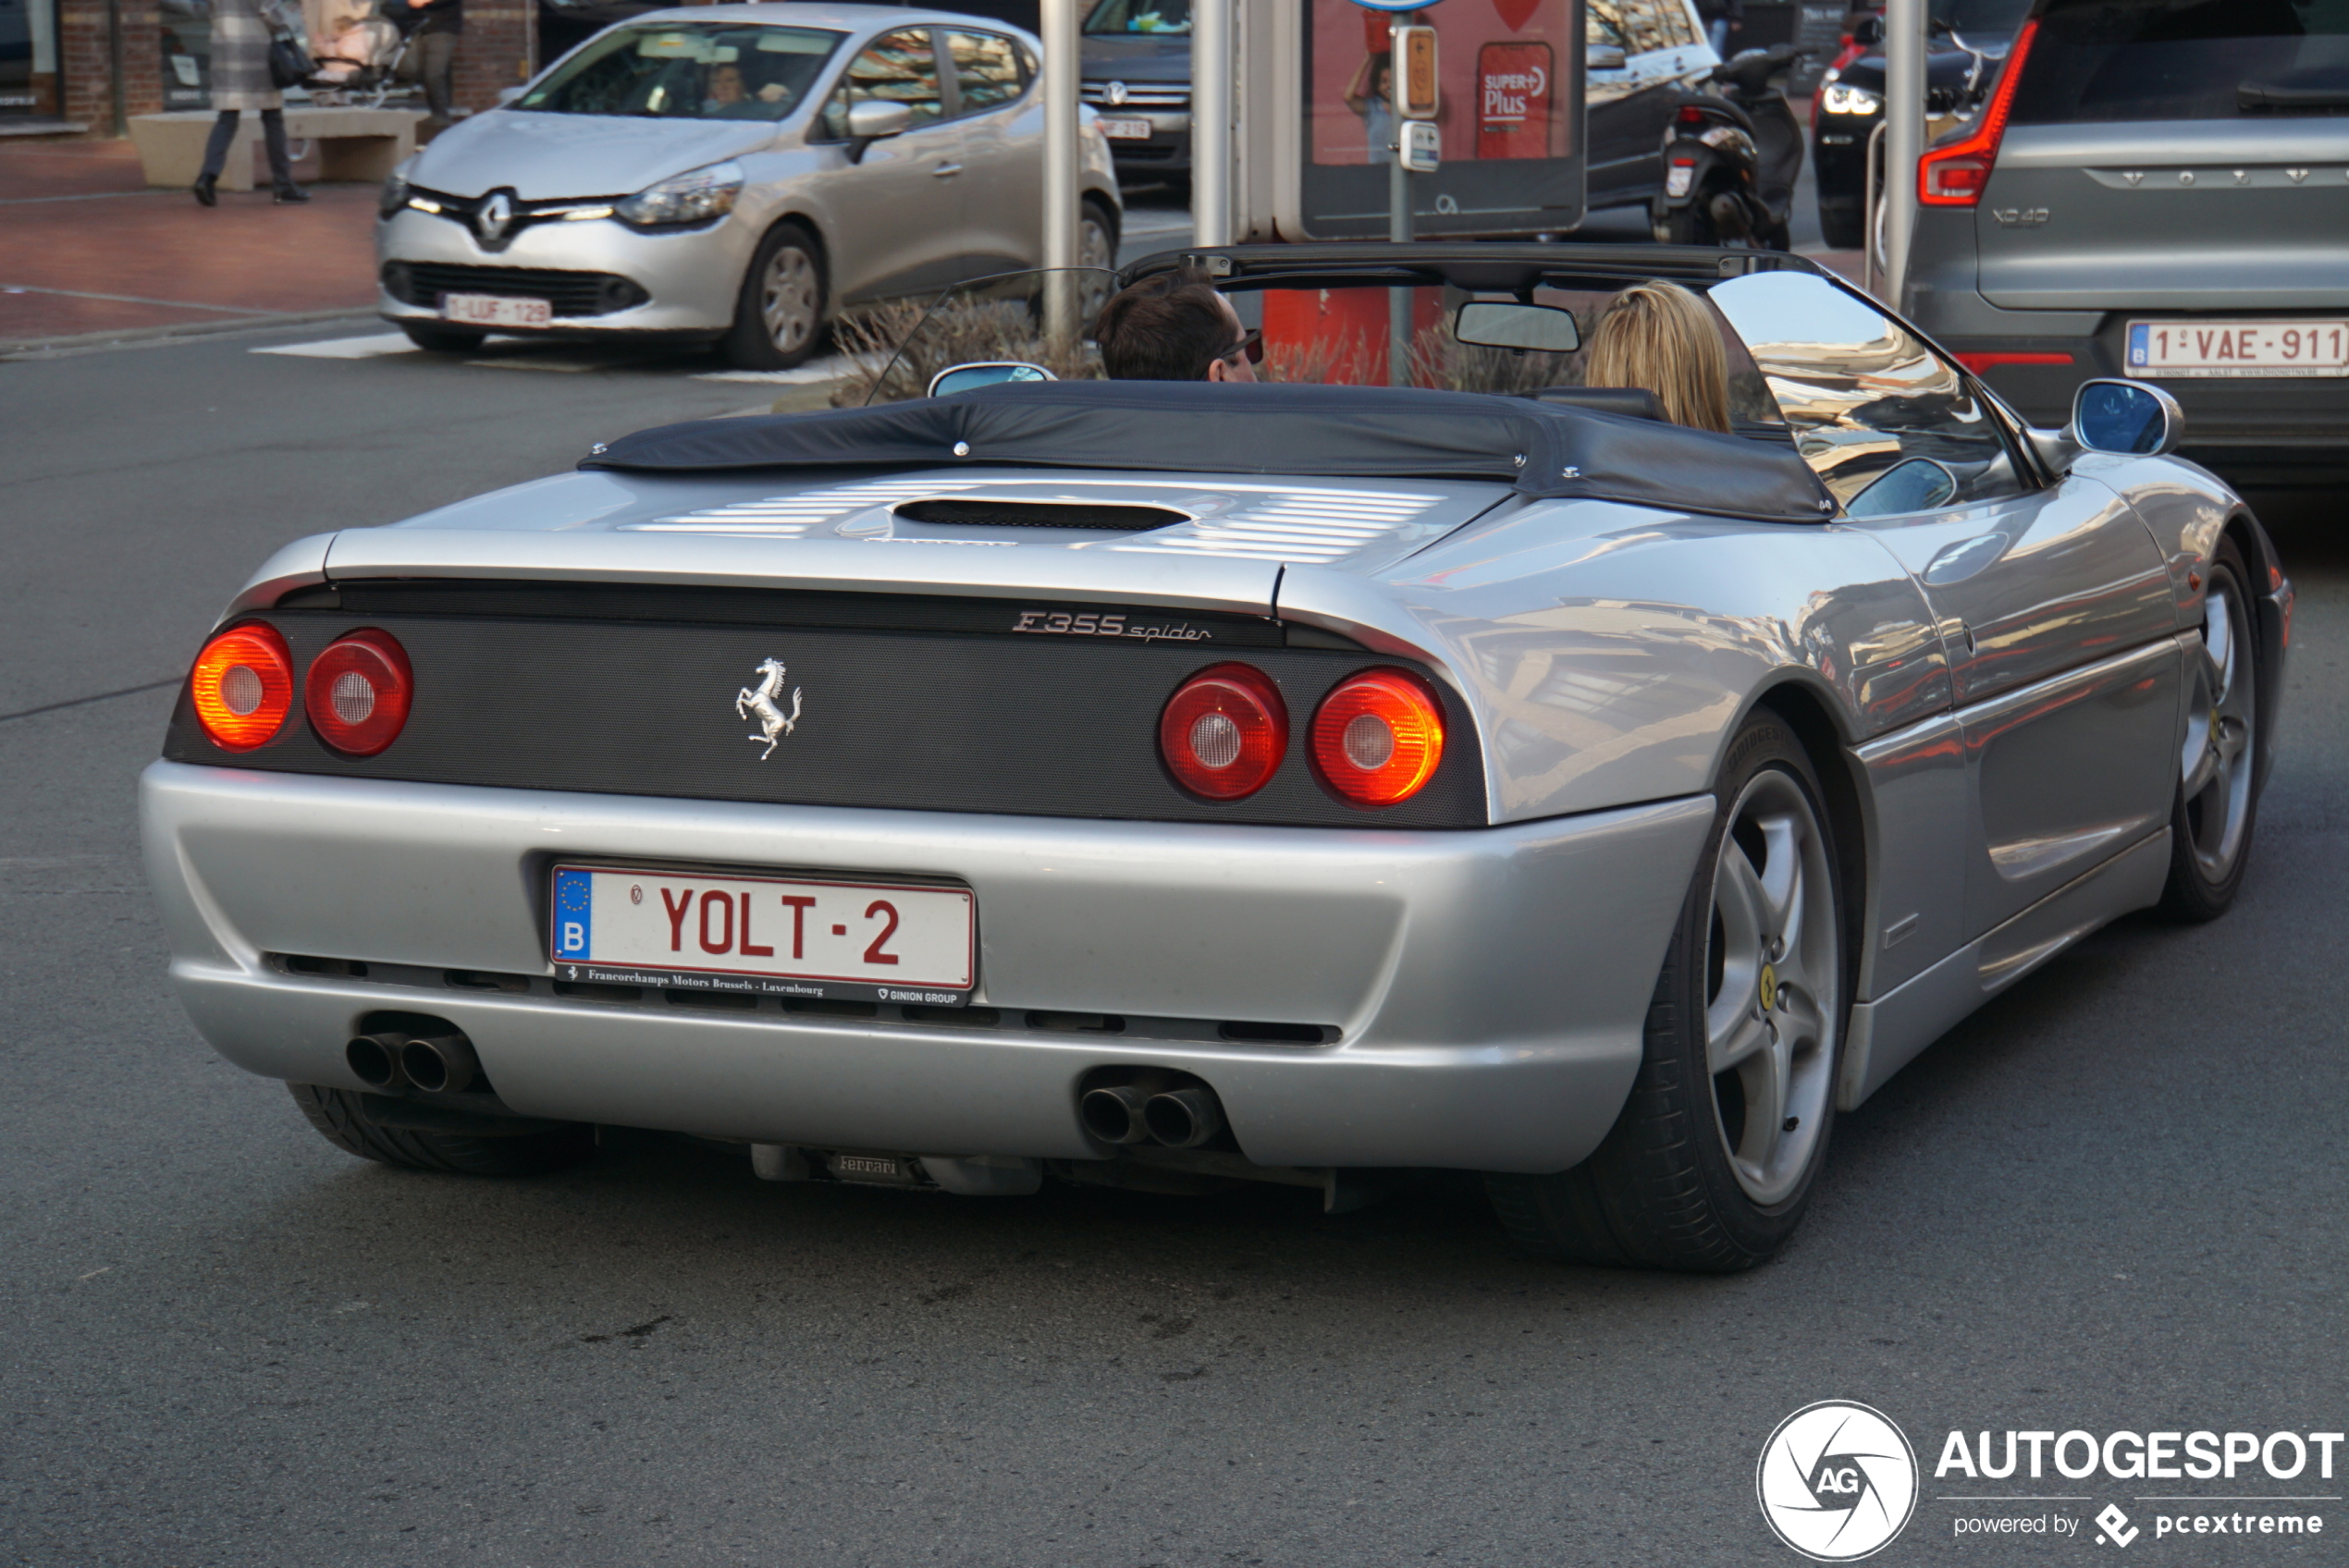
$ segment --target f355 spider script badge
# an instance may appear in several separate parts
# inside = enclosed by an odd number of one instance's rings
[[[769,759],[782,735],[793,732],[802,710],[802,690],[792,689],[790,714],[785,716],[779,703],[786,677],[786,666],[770,656],[756,667],[761,680],[756,689],[747,687],[739,690],[735,702],[738,717],[756,717],[762,729],[759,734],[745,737],[753,742],[765,742],[761,761]]]

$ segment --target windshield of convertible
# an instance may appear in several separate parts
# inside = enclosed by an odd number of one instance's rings
[[[1550,269],[1506,288],[1488,287],[1489,264],[1452,276],[1432,263],[1428,278],[1407,288],[1338,276],[1237,276],[1215,280],[1235,332],[1227,356],[1249,360],[1253,381],[1498,395],[1708,431],[1799,454],[1845,517],[1886,516],[1994,500],[2034,483],[2016,432],[1958,366],[1857,292],[1806,269],[1762,270],[1731,278],[1642,276],[1599,266]],[[845,319],[837,334],[854,371],[833,396],[842,405],[917,399],[954,366],[1027,364],[1059,381],[1106,379],[1099,324],[1121,280],[1104,270],[1020,274],[965,285],[923,306],[887,306]],[[1074,342],[1058,341],[1045,326],[1056,288],[1084,329]],[[980,373],[948,387],[1004,380]]]
[[[805,101],[844,34],[804,28],[695,23],[620,27],[591,41],[511,105],[519,110],[560,114],[692,119],[781,120]]]

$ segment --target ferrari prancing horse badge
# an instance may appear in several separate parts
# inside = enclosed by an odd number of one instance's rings
[[[797,687],[792,690],[790,713],[786,717],[779,704],[786,675],[786,666],[771,657],[761,662],[756,669],[762,680],[756,688],[741,688],[735,700],[738,717],[757,717],[762,732],[745,738],[766,745],[760,760],[768,760],[782,736],[793,732],[802,711],[802,692]]]

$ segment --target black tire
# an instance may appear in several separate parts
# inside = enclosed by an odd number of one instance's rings
[[[1818,213],[1823,241],[1828,249],[1859,250],[1865,244],[1865,212],[1863,206],[1820,202]]]
[[[503,1137],[387,1128],[364,1116],[362,1097],[357,1092],[289,1083],[289,1092],[308,1121],[330,1143],[354,1156],[409,1170],[488,1177],[533,1175],[568,1168],[592,1158],[596,1148],[593,1127],[584,1123]]]
[[[2203,650],[2187,675],[2188,726],[2171,819],[2172,858],[2158,912],[2171,920],[2201,924],[2225,913],[2236,900],[2249,861],[2256,828],[2265,673],[2250,573],[2233,539],[2223,537],[2209,566],[2204,590]],[[2206,767],[2213,776],[2189,797],[2188,783]]]
[[[1081,202],[1077,264],[1115,270],[1120,231],[1116,215],[1105,202],[1089,196]]]
[[[1699,198],[1681,207],[1666,211],[1652,211],[1652,233],[1658,243],[1711,246],[1719,244],[1719,237],[1709,216],[1699,208]]]
[[[1624,1109],[1599,1148],[1582,1164],[1554,1176],[1488,1175],[1487,1193],[1507,1232],[1530,1252],[1570,1261],[1713,1273],[1740,1271],[1766,1261],[1787,1243],[1806,1210],[1829,1143],[1849,994],[1841,873],[1816,777],[1793,731],[1765,710],[1749,718],[1728,747],[1716,789],[1718,810],[1659,975],[1644,1024],[1643,1058]],[[1793,814],[1789,839],[1805,923],[1797,940],[1805,982],[1778,981],[1766,957],[1756,973],[1762,1004],[1749,1023],[1740,1007],[1716,903],[1716,875],[1731,877],[1730,856],[1757,871],[1746,803],[1774,802]],[[1818,1021],[1813,1047],[1789,1046],[1786,1089],[1777,1105],[1814,1120],[1806,1141],[1796,1125],[1773,1135],[1761,1121],[1747,1129],[1742,1069],[1711,1072],[1707,1024],[1726,1005],[1741,1037],[1768,1038],[1745,1062],[1777,1060],[1782,1018],[1794,1036],[1805,1013]],[[1788,1138],[1787,1160],[1758,1198],[1734,1161],[1730,1141]],[[1825,953],[1830,969],[1811,998],[1808,980]],[[1824,931],[1810,925],[1820,910],[1831,915]]]
[[[798,223],[786,221],[776,224],[763,239],[743,279],[734,322],[720,344],[725,359],[741,369],[777,370],[797,367],[811,356],[823,339],[829,305],[828,280],[822,249],[811,234]]]
[[[401,323],[401,330],[418,349],[430,352],[451,354],[470,354],[480,350],[486,334],[424,323]]]

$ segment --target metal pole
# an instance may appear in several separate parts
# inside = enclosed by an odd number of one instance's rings
[[[1389,149],[1390,240],[1400,244],[1413,239],[1412,176],[1403,164],[1404,122],[1401,111],[1404,94],[1404,63],[1396,31],[1402,23],[1390,24],[1390,117],[1396,142]],[[1405,386],[1410,385],[1411,291],[1408,288],[1389,288],[1389,386]]]
[[[129,135],[127,118],[125,43],[119,0],[107,0],[106,11],[110,64],[110,92],[112,117],[111,137],[121,140]]]
[[[1079,212],[1081,40],[1077,0],[1041,0],[1040,32],[1042,45],[1045,124],[1042,188],[1042,260],[1048,269],[1072,269],[1078,263],[1077,219]],[[1078,334],[1076,280],[1064,270],[1048,276],[1046,293],[1047,336],[1054,349],[1064,354],[1074,352]]]
[[[1871,131],[1866,145],[1862,285],[1863,290],[1882,299],[1883,279],[1878,269],[1877,234],[1881,198],[1881,179],[1886,126],[1880,121]]]
[[[1234,0],[1193,0],[1191,138],[1192,145],[1192,206],[1195,244],[1205,249],[1232,243],[1232,174],[1234,166],[1235,73]]]
[[[1917,207],[1917,167],[1924,147],[1926,75],[1927,0],[1888,0],[1885,20],[1886,99],[1884,163],[1887,258],[1884,297],[1894,310],[1902,310]]]

